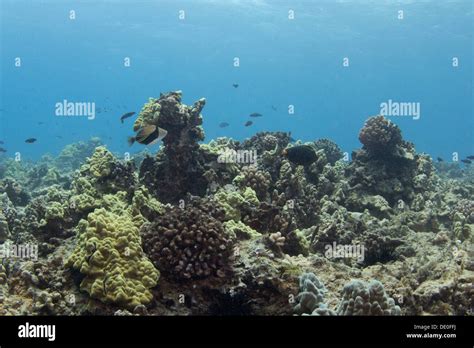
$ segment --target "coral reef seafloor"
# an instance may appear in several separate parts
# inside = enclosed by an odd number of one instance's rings
[[[126,159],[110,151],[96,139],[68,145],[57,157],[45,156],[36,162],[16,161],[3,155],[0,159],[0,293],[0,315],[410,315],[472,315],[473,299],[474,167],[457,163],[433,162],[429,155],[417,152],[414,144],[405,140],[399,127],[383,116],[369,117],[358,135],[361,145],[348,159],[334,142],[328,139],[316,139],[311,142],[294,141],[286,132],[260,132],[242,142],[222,137],[206,142],[202,124],[205,98],[189,106],[182,103],[181,91],[162,94],[145,104],[131,129],[137,131],[150,124],[168,131],[161,146]],[[257,153],[257,161],[250,161],[248,154]]]

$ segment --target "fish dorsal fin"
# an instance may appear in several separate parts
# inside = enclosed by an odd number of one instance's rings
[[[136,139],[139,141],[141,141],[145,139],[156,130],[157,127],[154,125],[150,125],[140,128],[137,134]]]

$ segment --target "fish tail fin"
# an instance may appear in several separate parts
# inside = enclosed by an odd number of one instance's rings
[[[134,143],[136,139],[134,138],[136,137],[128,137],[128,142],[129,146],[132,146]]]

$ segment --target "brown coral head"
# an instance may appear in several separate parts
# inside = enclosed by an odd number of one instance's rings
[[[223,277],[230,268],[230,259],[233,249],[232,239],[228,238],[221,222],[214,217],[214,213],[209,211],[209,206],[202,202],[194,206],[183,209],[176,207],[168,209],[166,213],[152,223],[144,224],[141,229],[142,238],[144,250],[156,266],[168,276],[180,280],[195,278],[203,278],[211,276]]]
[[[359,140],[367,151],[374,153],[380,153],[380,152],[393,150],[396,146],[402,143],[402,137],[400,128],[382,115],[370,117],[365,123],[359,134]]]

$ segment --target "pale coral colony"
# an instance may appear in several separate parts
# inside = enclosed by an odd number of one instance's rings
[[[120,159],[96,139],[67,145],[56,159],[47,155],[37,162],[19,162],[4,158],[0,163],[0,242],[4,250],[23,245],[37,245],[37,258],[4,257],[0,266],[0,315],[82,315],[86,314],[127,315],[471,315],[474,298],[472,248],[474,221],[474,171],[454,163],[434,163],[430,156],[416,152],[414,144],[404,140],[400,128],[384,116],[369,117],[358,135],[362,147],[352,153],[350,161],[345,160],[337,144],[327,138],[309,142],[293,141],[286,132],[261,132],[244,141],[218,137],[205,144],[202,124],[203,98],[190,106],[183,104],[181,91],[163,94],[148,101],[136,118],[134,131],[151,124],[168,131],[157,154],[141,152],[129,160]],[[253,164],[217,160],[222,151],[256,151],[259,160]],[[316,155],[310,164],[300,165],[285,155],[289,148],[306,145]]]

